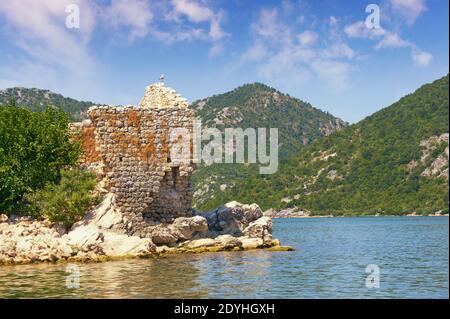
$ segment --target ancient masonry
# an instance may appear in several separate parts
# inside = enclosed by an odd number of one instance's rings
[[[171,141],[170,130],[174,128],[183,128],[189,131],[188,146],[192,150],[192,135],[194,115],[186,100],[161,82],[147,87],[143,98],[138,106],[93,106],[87,111],[91,121],[85,121],[82,126],[82,136],[85,164],[100,166],[105,177],[107,190],[115,195],[116,204],[127,221],[127,228],[131,234],[146,237],[154,224],[169,223],[179,216],[192,217],[191,207],[192,193],[190,178],[195,165],[190,160],[183,162],[171,160],[170,150],[173,143],[180,143],[181,136],[176,140]]]

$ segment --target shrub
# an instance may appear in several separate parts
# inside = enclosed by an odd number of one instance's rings
[[[27,213],[35,217],[46,217],[55,222],[62,222],[65,226],[69,227],[77,221],[81,220],[88,209],[99,202],[99,197],[92,194],[97,182],[95,174],[76,169],[71,170],[63,170],[61,173],[61,178],[59,182],[55,184],[50,182],[46,184],[44,188],[25,194],[24,199],[27,204]]]
[[[18,106],[12,101],[5,105],[0,105],[0,211],[11,212],[22,198],[23,194],[41,188],[49,182],[57,182],[60,178],[60,170],[64,167],[74,164],[80,155],[81,150],[80,145],[71,141],[68,126],[69,120],[66,113],[54,107],[50,107],[34,112],[26,108]]]

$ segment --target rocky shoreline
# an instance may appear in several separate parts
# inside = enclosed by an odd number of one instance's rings
[[[288,246],[281,246],[278,240],[272,238],[272,219],[264,215],[257,204],[245,205],[235,202],[231,202],[210,212],[196,213],[191,217],[178,217],[172,223],[155,225],[149,237],[143,238],[127,234],[126,221],[114,204],[114,194],[107,194],[101,204],[88,213],[83,220],[77,223],[69,230],[47,220],[37,220],[27,217],[12,217],[0,216],[0,265],[25,264],[44,262],[96,262],[127,258],[147,258],[163,256],[169,254],[232,251],[255,249],[264,249],[280,251],[294,250]]]
[[[442,211],[438,211],[434,213],[424,215],[422,214],[418,214],[415,212],[407,214],[401,215],[383,215],[379,214],[367,215],[359,215],[355,214],[349,215],[334,215],[330,214],[324,215],[315,215],[310,213],[306,213],[302,211],[296,212],[298,211],[286,211],[288,210],[280,211],[274,211],[270,210],[265,212],[264,211],[264,216],[272,218],[324,218],[347,217],[392,217],[396,216],[411,217],[447,217],[450,215],[447,213],[442,213]]]

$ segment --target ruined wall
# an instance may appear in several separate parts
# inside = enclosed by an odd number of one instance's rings
[[[142,236],[146,236],[149,227],[161,223],[169,223],[176,217],[191,216],[192,191],[190,178],[195,165],[190,162],[181,162],[173,161],[170,157],[171,142],[170,137],[170,128],[186,128],[189,132],[189,147],[192,148],[192,139],[193,111],[187,107],[187,102],[177,95],[175,91],[160,84],[148,86],[139,106],[114,107],[110,106],[92,106],[88,111],[90,122],[83,125],[83,134],[84,160],[86,164],[91,164],[101,162],[106,175],[108,190],[115,194],[116,206],[120,208],[127,221],[130,233]]]

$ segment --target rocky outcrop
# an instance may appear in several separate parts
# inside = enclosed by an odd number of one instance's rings
[[[195,213],[191,207],[192,193],[190,178],[195,167],[193,159],[171,151],[174,146],[190,149],[193,144],[193,113],[186,101],[173,90],[159,83],[148,86],[139,106],[93,106],[87,111],[90,119],[70,126],[74,138],[80,138],[83,146],[82,166],[94,172],[99,180],[95,194],[103,197],[102,203],[87,213],[84,219],[74,224],[68,232],[59,225],[46,221],[12,220],[0,215],[0,263],[24,263],[38,261],[77,260],[81,261],[98,260],[120,257],[134,257],[151,256],[166,252],[215,251],[269,247],[274,245],[271,219],[264,216],[257,204],[247,205],[231,202],[208,213]]]
[[[263,213],[257,204],[246,205],[233,201],[210,212],[204,213],[200,213],[200,215],[205,217],[208,223],[208,227],[211,235],[230,234],[236,236],[241,236],[245,228],[252,222],[263,216]]]
[[[423,170],[420,175],[422,176],[444,178],[448,180],[449,176],[449,133],[444,133],[444,134],[433,136],[427,139],[421,141],[420,146],[422,148],[422,152],[421,157],[419,161],[414,160],[409,162],[407,166],[410,172],[414,169],[420,165],[425,166]],[[442,145],[444,144],[444,149],[442,153],[438,154],[434,154],[437,148]]]
[[[3,217],[0,226],[0,264],[17,263],[46,262],[54,262],[61,259],[66,259],[76,255],[78,252],[69,245],[66,239],[60,235],[57,231],[51,228],[52,224],[45,221],[33,221],[26,219],[12,219],[7,222]]]
[[[271,218],[263,216],[260,208],[257,204],[248,205],[232,202],[210,212],[198,214],[192,217],[178,217],[171,223],[162,223],[150,226],[150,236],[142,238],[137,236],[133,236],[129,231],[127,219],[115,205],[115,194],[108,193],[99,205],[86,214],[83,220],[73,225],[71,229],[67,231],[58,224],[47,221],[38,221],[27,218],[9,218],[4,215],[0,215],[0,264],[67,261],[100,261],[126,257],[140,257],[155,256],[167,253],[183,253],[210,252],[277,247],[284,250],[277,240],[272,240],[272,222]]]

